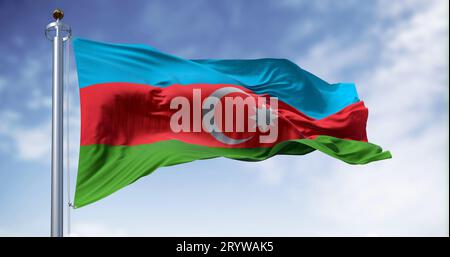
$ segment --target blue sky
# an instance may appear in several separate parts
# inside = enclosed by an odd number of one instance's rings
[[[45,236],[49,235],[50,193],[51,44],[42,33],[55,7],[61,7],[65,12],[64,22],[72,27],[74,36],[107,42],[148,44],[162,51],[186,58],[255,58],[268,57],[287,58],[329,82],[355,82],[361,97],[369,108],[368,136],[370,140],[392,151],[393,159],[362,166],[350,166],[317,152],[304,156],[278,156],[259,163],[247,163],[220,158],[163,168],[103,200],[71,212],[71,231],[73,235],[220,236],[394,235],[448,235],[449,166],[448,107],[449,24],[448,1],[409,0],[405,1],[372,0],[364,1],[349,0],[216,1],[30,1],[0,1],[0,51],[2,58],[0,62],[0,235],[23,236]],[[77,80],[72,57],[68,81],[70,96],[69,110],[71,187],[73,193],[78,153],[79,131],[79,110]]]

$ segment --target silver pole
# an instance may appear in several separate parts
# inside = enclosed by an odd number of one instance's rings
[[[63,80],[64,76],[63,63],[64,42],[70,38],[71,31],[69,27],[59,21],[64,17],[63,11],[57,9],[52,13],[56,21],[47,25],[45,33],[47,38],[53,42],[53,62],[52,105],[52,146],[51,177],[51,237],[63,237],[63,215],[64,211],[63,192],[63,89]]]

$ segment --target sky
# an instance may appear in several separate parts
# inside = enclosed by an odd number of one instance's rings
[[[269,57],[286,58],[330,83],[355,82],[361,98],[369,108],[368,133],[369,140],[392,152],[392,159],[361,166],[352,166],[318,152],[302,156],[277,156],[261,162],[244,162],[220,158],[162,168],[98,202],[70,212],[70,218],[66,215],[65,232],[73,236],[449,236],[449,47],[449,25],[448,0],[348,0],[212,1],[195,0],[109,1],[16,1],[0,0],[0,203],[0,236],[49,236],[50,225],[51,69],[52,44],[44,37],[44,28],[50,21],[53,8],[62,8],[65,13],[64,22],[72,27],[73,36],[106,42],[147,44],[167,53],[186,58],[208,58],[245,59]],[[69,193],[73,198],[79,147],[79,94],[72,49],[69,44],[66,84],[69,93],[66,111],[69,148],[66,173],[70,174]]]

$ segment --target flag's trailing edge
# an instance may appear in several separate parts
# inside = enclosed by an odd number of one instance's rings
[[[161,167],[203,159],[222,157],[247,161],[260,161],[278,154],[301,155],[317,150],[350,164],[363,164],[392,157],[389,152],[385,152],[378,146],[367,142],[366,129],[368,110],[359,99],[354,84],[329,84],[287,60],[281,59],[234,60],[187,60],[163,53],[144,45],[110,44],[75,38],[74,45],[80,89],[81,119],[81,142],[75,201],[76,208],[95,202]],[[174,132],[170,128],[171,117],[177,110],[171,109],[171,99],[182,96],[192,104],[192,112],[195,112],[195,90],[201,90],[200,99],[204,100],[210,95],[225,88],[234,92],[241,92],[251,97],[269,96],[278,98],[278,136],[276,141],[262,144],[255,136],[230,144],[209,132]],[[239,135],[231,131],[226,137],[223,132],[221,137],[234,138]]]

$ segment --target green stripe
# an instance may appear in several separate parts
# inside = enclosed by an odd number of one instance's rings
[[[81,146],[75,199],[75,207],[78,208],[101,199],[149,174],[159,167],[169,166],[189,162],[196,160],[223,157],[239,160],[250,161],[260,161],[271,157],[277,154],[292,155],[301,155],[309,153],[315,150],[319,150],[327,154],[350,164],[364,164],[374,161],[391,158],[391,153],[382,151],[379,146],[369,143],[350,140],[345,140],[327,136],[320,136],[314,139],[302,139],[286,141],[278,144],[271,148],[218,148],[189,144],[175,140],[162,141],[151,144],[128,146],[91,145]]]

